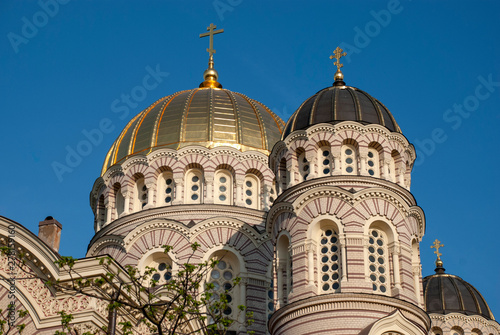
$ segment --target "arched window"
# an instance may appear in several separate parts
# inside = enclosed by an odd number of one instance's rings
[[[277,295],[278,301],[280,308],[284,304],[288,303],[288,295],[291,291],[292,287],[292,261],[290,256],[289,247],[289,240],[286,235],[282,235],[278,240],[277,249],[277,258],[276,267],[277,281]]]
[[[158,183],[157,188],[158,192],[157,201],[158,206],[172,205],[175,195],[175,184],[172,171],[164,171],[158,179]]]
[[[471,335],[481,335],[483,334],[482,331],[476,328],[475,328],[471,330]]]
[[[380,160],[379,151],[374,148],[370,147],[368,148],[367,161],[367,171],[369,175],[375,177],[380,178]]]
[[[301,150],[297,150],[298,167],[301,178],[299,182],[307,180],[308,175],[309,177],[310,169],[310,164],[306,157],[305,152],[302,148]]]
[[[460,327],[456,326],[451,328],[450,335],[463,335],[464,333],[464,332]]]
[[[442,332],[441,328],[437,327],[432,327],[431,331],[430,332],[431,335],[443,335],[443,330]]]
[[[215,253],[211,258],[218,260],[218,262],[210,273],[208,281],[214,284],[214,295],[217,300],[222,293],[226,294],[229,306],[223,312],[224,315],[234,319],[238,317],[238,310],[237,306],[243,304],[246,298],[240,297],[241,291],[239,285],[234,287],[234,279],[239,276],[240,270],[239,262],[236,256],[230,252],[223,250]]]
[[[233,197],[232,193],[233,189],[233,182],[232,175],[229,171],[225,170],[218,170],[215,174],[214,184],[215,192],[215,196],[214,203],[219,204],[231,205]]]
[[[319,265],[318,267],[320,271],[319,275],[320,277],[320,292],[324,293],[339,292],[340,290],[340,248],[338,234],[331,228],[323,228],[321,232],[319,248]]]
[[[282,158],[280,162],[278,171],[277,180],[276,179],[277,183],[278,192],[280,193],[286,190],[287,185],[286,166],[286,159]]]
[[[125,200],[121,191],[121,187],[119,183],[116,183],[113,188],[113,191],[115,199],[115,212],[114,219],[117,219],[124,212],[125,204]]]
[[[148,202],[148,190],[143,177],[139,177],[136,181],[134,193],[134,211],[140,211]]]
[[[389,241],[386,234],[381,229],[369,229],[368,256],[369,276],[372,286],[374,292],[388,294],[390,286],[389,277],[388,252],[387,246]]]
[[[348,174],[356,175],[358,171],[357,160],[357,153],[356,149],[353,145],[347,144],[343,144],[342,147],[341,155],[342,167],[343,174]]]
[[[249,208],[260,209],[260,181],[254,174],[248,174],[245,176],[245,180],[243,188],[244,190],[244,198],[245,206]]]
[[[319,175],[326,176],[331,174],[333,170],[333,157],[331,153],[331,150],[329,146],[323,146],[319,149],[319,153],[318,162],[320,162],[319,171]]]
[[[106,222],[106,210],[104,202],[104,195],[101,194],[101,196],[99,198],[96,213],[96,217],[97,229],[99,230],[103,227]]]
[[[185,203],[192,204],[198,204],[202,203],[203,191],[203,175],[200,169],[192,169],[187,171],[185,179]]]

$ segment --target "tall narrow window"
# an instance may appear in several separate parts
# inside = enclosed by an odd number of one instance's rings
[[[289,241],[287,235],[283,235],[278,239],[277,252],[276,272],[277,274],[277,294],[278,302],[280,306],[288,302],[288,295],[291,291],[291,287],[292,283],[291,279],[292,275],[291,262],[291,256],[289,250]]]
[[[225,294],[228,302],[228,307],[223,312],[224,315],[231,318],[235,318],[238,314],[238,310],[237,306],[241,303],[239,297],[239,291],[238,286],[233,287],[233,281],[239,275],[238,267],[238,263],[233,255],[221,254],[222,257],[214,257],[220,260],[219,261],[210,273],[209,282],[213,283],[215,299],[219,299],[220,294]]]
[[[260,184],[259,179],[255,176],[251,174],[247,174],[245,177],[244,188],[244,199],[246,207],[257,209],[259,209],[260,188]]]
[[[333,169],[333,157],[332,157],[330,148],[326,146],[320,148],[320,154],[319,158],[320,166],[320,175],[327,176],[325,175],[330,175]]]
[[[99,198],[97,208],[96,218],[97,224],[97,229],[101,229],[104,225],[106,221],[106,209],[104,203],[104,195],[101,195]]]
[[[217,204],[223,204],[228,205],[232,204],[232,195],[233,185],[232,176],[230,172],[226,170],[218,170],[215,175],[214,183],[215,193],[215,197],[214,202]]]
[[[287,185],[286,166],[286,159],[284,158],[282,158],[280,162],[279,167],[277,179],[277,182],[278,190],[280,193],[286,190]]]
[[[342,169],[344,174],[351,174],[356,175],[357,173],[357,157],[356,150],[353,145],[343,145],[341,154],[342,162],[343,169]]]
[[[339,241],[337,233],[332,229],[328,228],[321,231],[320,242],[319,249],[320,247],[320,253],[319,257],[320,263],[319,267],[320,271],[320,284],[321,292],[339,292],[340,288],[340,262]]]
[[[375,177],[379,178],[380,176],[380,168],[379,153],[376,149],[372,148],[368,148],[367,161],[367,170],[369,175]]]
[[[162,173],[158,179],[157,189],[158,193],[157,200],[158,206],[172,205],[174,198],[175,188],[175,184],[172,171],[167,171]]]
[[[388,242],[386,234],[382,230],[376,229],[369,230],[368,262],[369,266],[369,276],[372,283],[373,292],[387,293],[389,287],[389,267],[387,261],[388,260],[387,253],[387,246]]]
[[[125,204],[125,200],[123,194],[122,194],[120,185],[118,185],[115,189],[115,196],[116,206],[115,204],[116,212],[116,217],[115,219],[119,218],[120,215],[124,212]]]
[[[299,173],[302,179],[298,181],[303,181],[307,180],[308,177],[310,172],[310,164],[306,157],[305,152],[301,152],[303,153],[297,153],[298,165]]]
[[[134,203],[134,211],[138,211],[142,209],[148,202],[148,190],[146,185],[145,184],[144,178],[138,178],[136,182],[135,196]]]
[[[272,279],[267,290],[267,295],[266,299],[267,303],[267,319],[268,321],[271,317],[274,311],[274,284],[273,286],[274,281]]]
[[[192,204],[198,204],[202,203],[203,189],[203,179],[202,172],[197,169],[191,169],[186,173],[185,186],[185,202]]]

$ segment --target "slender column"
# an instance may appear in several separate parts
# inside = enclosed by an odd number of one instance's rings
[[[307,244],[308,256],[308,284],[310,285],[314,285],[314,271],[315,267],[314,260],[314,246],[312,242],[310,242]]]
[[[206,189],[206,195],[204,199],[203,203],[207,203],[210,204],[215,202],[214,199],[215,194],[214,185],[214,174],[212,173],[205,173],[204,177],[205,181]]]
[[[420,278],[421,266],[419,265],[414,265],[412,268],[413,271],[414,285],[415,294],[419,305],[421,306],[422,304],[420,290]]]
[[[130,212],[130,202],[133,195],[132,192],[126,191],[124,195],[124,210],[121,216],[128,215]]]
[[[147,193],[148,198],[148,202],[147,203],[144,207],[143,209],[147,209],[155,207],[156,199],[156,191],[157,185],[156,183],[152,181],[147,183],[146,186],[148,190],[148,195]]]
[[[333,175],[340,175],[341,173],[341,168],[340,157],[338,156],[334,156],[333,158],[334,162],[334,166]]]
[[[401,289],[400,274],[400,269],[399,260],[400,248],[397,244],[393,247],[393,251],[392,255],[393,259],[394,279],[395,288],[397,289]]]
[[[175,185],[174,186],[174,198],[172,202],[173,205],[183,204],[184,202],[184,179],[182,178],[175,178],[174,181]]]
[[[346,240],[345,236],[341,235],[339,235],[341,258],[341,280],[342,282],[347,281],[347,264],[346,245]]]
[[[384,160],[383,163],[383,178],[389,181],[392,181],[390,176],[389,173],[390,160]]]
[[[283,293],[284,289],[283,288],[284,285],[283,280],[283,263],[282,265],[280,261],[278,261],[277,274],[277,289],[278,301],[279,307],[282,307],[284,302],[283,301]]]
[[[235,202],[236,205],[238,206],[245,207],[245,203],[243,197],[243,190],[244,180],[236,180],[236,195],[234,196]]]

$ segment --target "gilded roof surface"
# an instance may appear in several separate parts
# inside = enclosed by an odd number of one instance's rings
[[[425,309],[427,313],[447,314],[450,313],[459,313],[467,315],[480,315],[490,320],[495,320],[486,302],[482,296],[473,286],[457,276],[446,274],[436,274],[424,278],[423,282]]]
[[[283,139],[295,130],[305,129],[312,125],[322,123],[329,123],[333,124],[343,121],[356,121],[365,124],[379,124],[393,131],[401,133],[400,129],[391,113],[382,103],[365,92],[356,88],[348,86],[334,86],[325,88],[306,100],[291,117],[288,121],[283,135]]]
[[[231,146],[242,151],[255,150],[268,154],[276,142],[280,139],[284,126],[284,122],[264,105],[241,94],[224,89],[212,88],[198,88],[179,92],[162,98],[134,117],[127,125],[113,144],[106,157],[102,171],[103,175],[111,165],[124,161],[127,157],[139,153],[147,153],[159,148],[166,148],[179,149],[188,145],[199,145],[209,148],[220,146]]]

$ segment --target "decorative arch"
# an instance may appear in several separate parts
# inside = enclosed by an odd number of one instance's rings
[[[372,325],[368,335],[384,335],[392,333],[398,334],[411,335],[426,335],[423,331],[412,322],[405,317],[398,309],[395,312],[379,320]]]

